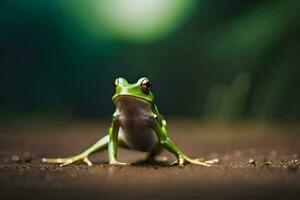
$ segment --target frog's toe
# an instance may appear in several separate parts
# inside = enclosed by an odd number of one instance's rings
[[[188,161],[189,163],[198,165],[207,167],[211,167],[212,165],[210,164],[216,163],[217,160],[213,159],[215,160],[204,161],[197,159],[187,159],[187,163]]]
[[[42,158],[42,162],[49,163],[55,163],[59,164],[63,163],[67,161],[67,159],[61,158]]]
[[[85,157],[83,160],[88,166],[92,166],[94,164],[87,158],[89,157]]]
[[[112,161],[110,161],[109,165],[116,166],[121,166],[130,165],[130,163],[121,162],[114,160]]]
[[[49,163],[60,164],[60,166],[64,166],[70,164],[74,162],[72,159],[68,158],[42,158],[42,162]]]
[[[196,161],[192,160],[194,161],[190,161],[190,163],[202,166],[207,167],[211,167],[211,165],[205,162]]]
[[[176,165],[180,167],[183,167],[185,162],[184,158],[182,157],[180,157],[169,165],[173,166]]]
[[[178,165],[180,163],[178,162],[180,161],[176,160],[169,165],[171,166]]]
[[[204,162],[208,164],[214,164],[219,162],[219,159],[215,158],[216,159],[213,159],[205,161]]]
[[[74,163],[72,162],[75,162],[70,159],[60,164],[59,166],[61,167]]]
[[[63,158],[42,158],[42,162],[51,163],[60,164],[61,167],[64,166],[71,164],[75,162],[81,161],[81,160],[87,164],[88,166],[92,166],[92,162],[87,158],[89,157],[83,156],[73,156],[75,157]]]

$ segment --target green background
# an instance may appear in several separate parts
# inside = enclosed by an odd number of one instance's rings
[[[166,22],[150,30],[142,28],[130,21],[126,21],[126,16],[131,17],[132,12],[124,13],[115,12],[113,4],[104,6],[98,1],[73,1],[31,0],[27,1],[5,0],[0,2],[0,113],[2,121],[33,116],[52,116],[64,118],[90,117],[109,118],[114,109],[111,99],[113,92],[112,82],[119,76],[127,78],[129,82],[135,82],[140,76],[146,76],[153,82],[153,90],[158,106],[164,115],[199,117],[203,119],[226,120],[254,119],[259,120],[285,120],[292,121],[300,119],[300,94],[299,90],[300,72],[299,64],[300,40],[299,21],[300,1],[211,0],[191,1],[185,4],[168,5],[163,12],[159,10],[159,3],[155,8],[155,17],[145,11],[147,22],[137,21],[143,25],[151,25],[167,19]],[[109,16],[100,14],[105,11],[124,20],[112,25]]]

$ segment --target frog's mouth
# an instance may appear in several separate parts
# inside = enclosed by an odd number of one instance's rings
[[[144,98],[136,96],[135,96],[124,94],[116,96],[113,97],[113,102],[116,103],[122,101],[130,102],[145,103],[149,104],[150,102]]]
[[[120,95],[116,97],[115,97],[113,101],[116,107],[117,108],[126,115],[128,116],[132,116],[138,114],[136,113],[150,112],[151,108],[151,103],[146,100],[145,99],[134,96],[126,95]]]

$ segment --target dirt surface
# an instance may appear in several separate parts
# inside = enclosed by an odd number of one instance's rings
[[[64,167],[42,163],[40,158],[44,156],[56,157],[73,155],[83,150],[103,136],[109,123],[84,122],[50,123],[7,125],[0,125],[0,199],[156,199],[298,199],[300,195],[300,134],[300,125],[243,123],[227,125],[222,124],[202,123],[194,120],[170,120],[170,136],[185,153],[192,157],[202,156],[208,159],[219,158],[220,162],[209,168],[192,165],[188,165],[182,168],[167,165],[175,159],[170,153],[164,151],[163,155],[169,157],[166,162],[154,165],[139,162],[145,157],[144,153],[124,150],[120,150],[119,155],[120,161],[126,161],[135,162],[133,166],[115,167],[108,167],[107,162],[107,150],[92,156],[93,166],[89,167],[82,163],[74,164]]]

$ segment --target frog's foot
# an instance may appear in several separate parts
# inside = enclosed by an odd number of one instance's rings
[[[42,162],[51,163],[56,163],[61,165],[59,166],[63,166],[71,164],[76,162],[81,161],[85,162],[88,166],[92,166],[93,165],[91,161],[89,160],[88,156],[84,155],[79,155],[75,156],[66,158],[42,158]]]
[[[210,164],[213,164],[219,162],[219,160],[217,159],[208,160],[206,161],[202,158],[195,159],[191,159],[187,157],[181,156],[180,157],[179,155],[178,160],[174,161],[176,162],[171,163],[171,165],[177,165],[181,167],[183,167],[185,163],[189,163],[203,166],[208,167],[213,166]]]
[[[118,162],[120,161],[115,160],[111,160],[109,163],[109,165],[116,166],[121,166],[130,165],[130,163]]]

